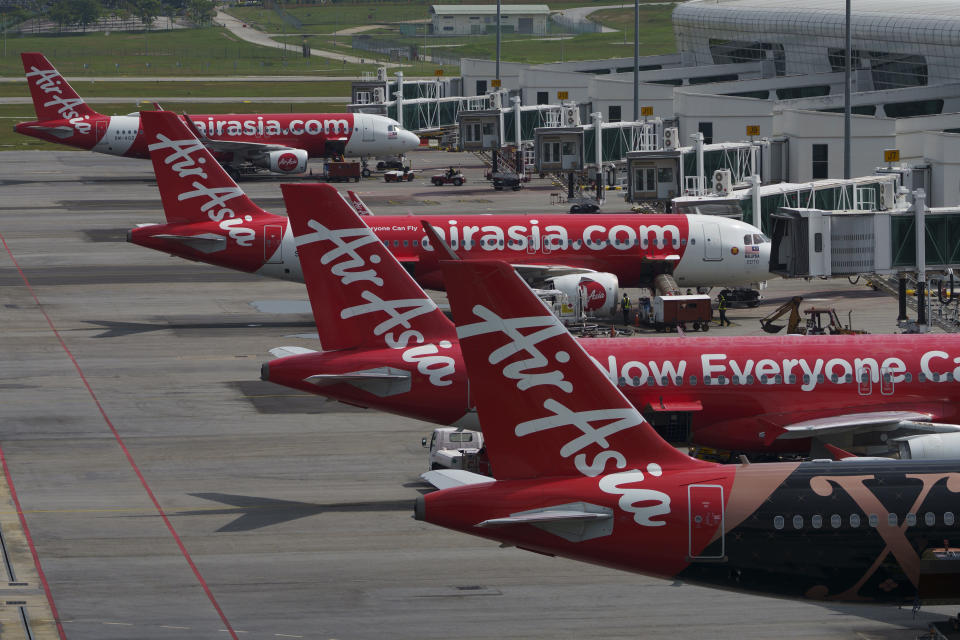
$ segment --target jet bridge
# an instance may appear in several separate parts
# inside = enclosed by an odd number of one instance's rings
[[[785,277],[831,277],[861,274],[890,274],[923,270],[943,271],[960,268],[960,208],[928,208],[923,215],[924,260],[918,265],[917,216],[915,211],[907,209],[884,211],[827,210],[807,208],[782,207],[772,216],[774,223],[772,236],[771,271]]]

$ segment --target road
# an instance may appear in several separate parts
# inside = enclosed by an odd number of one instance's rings
[[[232,34],[245,41],[262,46],[283,49],[293,52],[301,52],[301,46],[276,41],[270,35],[246,25],[244,22],[218,9],[214,22],[227,28]],[[310,48],[311,55],[358,64],[364,63],[367,59],[326,50]],[[379,63],[384,66],[402,66],[390,63]],[[369,63],[376,63],[370,59]]]

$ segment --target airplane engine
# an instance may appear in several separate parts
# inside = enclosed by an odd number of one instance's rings
[[[267,155],[269,170],[273,172],[290,174],[295,173],[302,173],[306,171],[308,159],[308,155],[307,151],[300,149],[288,149],[269,152]]]
[[[947,433],[940,433],[909,436],[895,440],[899,446],[900,459],[960,459],[960,432],[949,432]]]
[[[605,318],[613,315],[617,306],[618,279],[615,275],[610,273],[597,272],[586,274],[571,274],[548,279],[554,288],[566,294],[575,308],[582,309],[583,316]]]

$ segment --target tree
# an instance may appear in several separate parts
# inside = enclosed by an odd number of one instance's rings
[[[133,7],[133,12],[143,23],[145,27],[149,30],[154,20],[160,13],[162,8],[159,0],[135,0]]]
[[[74,23],[74,15],[71,4],[68,0],[58,0],[51,8],[48,14],[49,19],[57,23],[61,32],[65,24],[66,26]]]
[[[98,0],[72,0],[73,10],[73,20],[81,25],[83,31],[85,31],[86,26],[97,21],[103,12],[103,8]]]
[[[190,0],[187,10],[189,18],[197,25],[202,26],[209,23],[213,18],[215,14],[215,3],[211,0]]]

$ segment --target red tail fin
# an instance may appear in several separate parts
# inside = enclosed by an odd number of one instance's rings
[[[600,369],[508,264],[499,262],[442,261],[442,269],[473,394],[476,402],[493,473],[498,480],[553,476],[593,476],[631,469],[657,474],[665,467],[692,467],[702,463],[676,450],[662,439]]]
[[[85,116],[95,116],[99,114],[90,108],[46,58],[42,53],[21,53],[25,74],[31,93],[38,121],[45,121],[75,118]]]
[[[283,184],[282,190],[321,342],[326,351],[362,347],[408,348],[423,343],[455,339],[453,325],[365,224],[346,200],[332,186],[321,184]]]
[[[143,111],[140,116],[168,223],[196,222],[261,215],[266,213],[249,199],[220,165],[209,151],[192,133],[178,115],[168,111]]]

